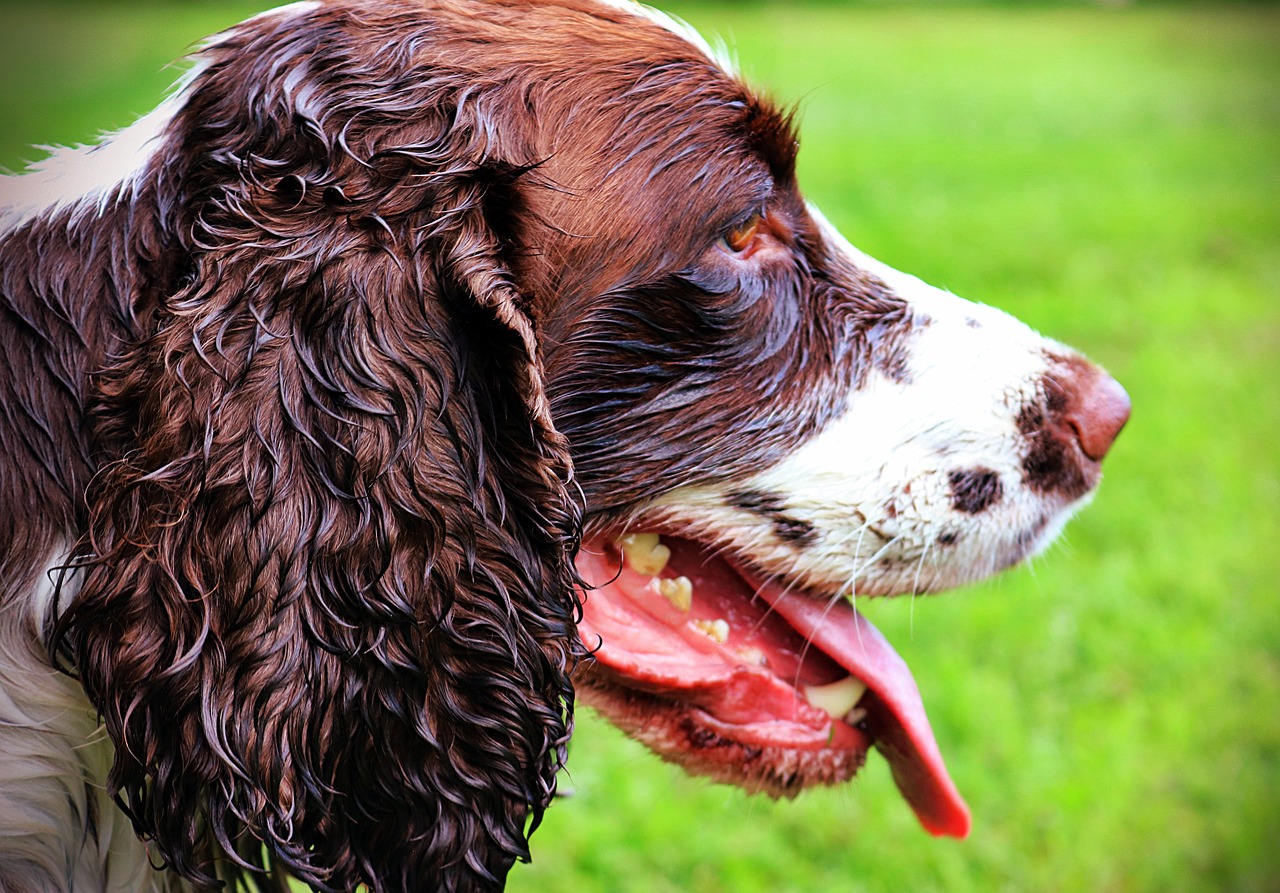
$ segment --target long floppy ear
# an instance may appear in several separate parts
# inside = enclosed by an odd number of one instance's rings
[[[490,219],[524,171],[494,157],[483,106],[400,70],[412,52],[341,59],[338,35],[262,27],[216,44],[174,125],[184,136],[164,177],[178,191],[174,223],[190,244],[190,284],[158,303],[153,337],[128,349],[98,380],[96,436],[107,456],[90,492],[83,586],[63,614],[58,637],[116,746],[110,786],[156,854],[199,885],[275,865],[324,890],[498,890],[550,800],[573,718],[569,673],[575,656],[573,565],[581,514],[569,491],[568,449],[551,422],[534,338]]]

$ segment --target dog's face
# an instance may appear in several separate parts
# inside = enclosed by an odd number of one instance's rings
[[[557,188],[527,191],[519,273],[534,297],[553,418],[569,442],[590,518],[578,569],[588,584],[580,633],[593,654],[576,676],[581,697],[666,757],[698,772],[777,795],[853,775],[871,744],[886,752],[901,787],[928,829],[963,836],[968,813],[944,770],[909,673],[888,645],[849,605],[854,597],[933,592],[987,576],[1032,555],[1049,542],[1099,481],[1099,462],[1128,416],[1127,396],[1103,371],[998,310],[968,302],[888,268],[858,252],[805,200],[795,179],[796,141],[790,120],[682,35],[632,16],[630,24],[664,49],[664,66],[627,64],[643,54],[615,43],[617,31],[585,36],[594,56],[613,57],[626,76],[600,84],[587,132],[560,130],[562,117],[539,136],[540,176]],[[554,87],[541,98],[556,107]]]

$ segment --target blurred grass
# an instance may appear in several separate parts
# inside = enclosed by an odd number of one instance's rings
[[[776,804],[685,777],[591,717],[583,716],[570,763],[577,796],[554,806],[534,840],[535,863],[512,872],[512,891],[1127,891],[1280,891],[1280,447],[1280,18],[1272,8],[1239,6],[1081,7],[717,6],[680,3],[666,7],[735,45],[748,77],[802,108],[802,179],[811,198],[864,250],[958,293],[1002,307],[1103,362],[1130,388],[1136,412],[1110,459],[1102,492],[1048,555],[993,582],[942,598],[876,604],[866,609],[914,667],[954,776],[973,807],[976,830],[967,842],[932,840],[919,831],[877,758],[853,785]],[[175,73],[162,67],[193,40],[260,7],[233,3],[168,5],[116,2],[89,6],[6,6],[0,49],[0,165],[16,166],[32,142],[75,142],[151,107]]]

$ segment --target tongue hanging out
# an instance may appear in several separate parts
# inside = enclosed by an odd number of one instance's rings
[[[777,795],[791,796],[805,785],[845,781],[860,767],[872,745],[888,759],[896,783],[926,829],[937,835],[967,836],[970,823],[968,810],[947,774],[909,669],[880,633],[842,599],[831,602],[754,578],[691,542],[642,534],[623,539],[622,548],[601,540],[586,544],[578,559],[579,574],[594,588],[585,593],[580,635],[595,657],[585,664],[578,683],[583,700],[663,756],[695,772]]]

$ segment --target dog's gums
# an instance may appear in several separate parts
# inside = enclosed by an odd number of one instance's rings
[[[761,577],[733,561],[688,540],[644,533],[592,540],[579,554],[578,569],[588,585],[579,632],[594,658],[581,671],[592,683],[582,688],[583,699],[666,758],[693,771],[776,796],[792,796],[808,784],[841,782],[856,772],[873,746],[887,758],[899,787],[926,829],[937,835],[967,836],[970,813],[946,772],[910,671],[879,632],[842,599],[826,600]]]

